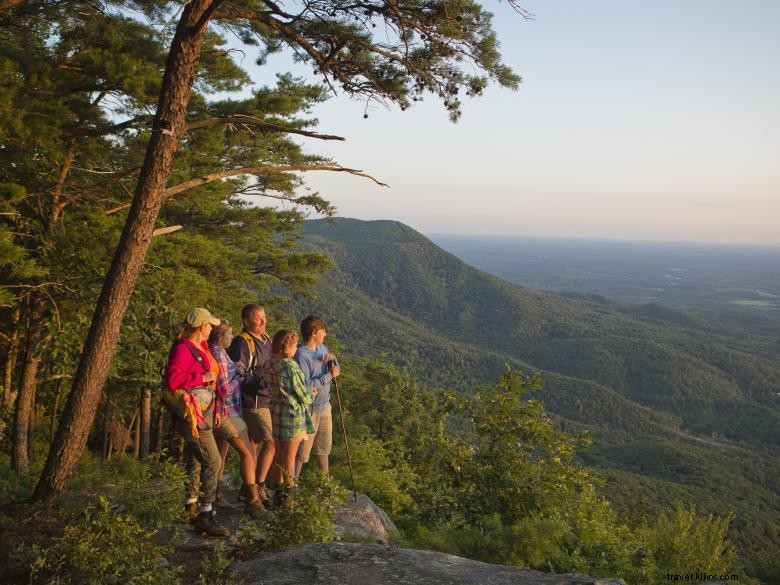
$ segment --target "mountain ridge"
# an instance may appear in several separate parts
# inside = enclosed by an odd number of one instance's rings
[[[591,428],[597,441],[581,457],[604,472],[605,488],[626,511],[633,505],[628,493],[641,498],[656,498],[654,491],[663,490],[712,513],[738,512],[733,538],[746,548],[758,533],[769,532],[774,547],[780,539],[768,526],[780,522],[780,459],[777,454],[778,412],[771,402],[780,387],[780,365],[750,350],[765,341],[760,335],[740,337],[731,323],[724,330],[703,317],[660,306],[633,306],[599,297],[546,293],[522,287],[472,268],[409,227],[394,221],[365,222],[346,219],[306,221],[302,245],[330,253],[336,267],[323,276],[317,289],[320,300],[305,306],[323,315],[340,341],[356,356],[384,354],[428,385],[466,392],[494,381],[507,365],[527,372],[540,371],[545,385],[539,396],[565,429]],[[649,467],[632,466],[632,457],[652,458]],[[750,503],[739,500],[744,493],[752,494]],[[679,465],[674,460],[687,457],[687,463]],[[724,492],[723,481],[732,484]]]

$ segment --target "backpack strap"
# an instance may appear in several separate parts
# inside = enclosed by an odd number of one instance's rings
[[[190,351],[194,359],[195,359],[204,367],[204,371],[208,371],[211,367],[205,363],[203,358],[199,351],[197,351],[189,342],[188,344],[185,340],[184,344]]]
[[[249,364],[247,364],[246,371],[251,372],[254,367],[256,360],[256,346],[254,340],[251,335],[247,332],[242,330],[238,336],[245,340],[249,349],[250,353],[250,357]]]

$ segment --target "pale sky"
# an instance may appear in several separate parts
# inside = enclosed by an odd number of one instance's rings
[[[780,244],[780,0],[604,1],[522,0],[522,5],[536,17],[526,22],[504,3],[489,2],[506,63],[524,78],[518,92],[492,88],[479,99],[465,101],[462,119],[454,125],[433,96],[405,112],[374,106],[363,120],[364,104],[340,95],[316,109],[321,131],[346,136],[346,143],[306,141],[308,151],[329,155],[345,166],[362,169],[392,186],[386,190],[358,177],[310,172],[307,182],[337,206],[341,217],[399,220],[425,233],[493,234]],[[290,65],[278,61],[258,70],[258,83],[268,83],[270,68]]]

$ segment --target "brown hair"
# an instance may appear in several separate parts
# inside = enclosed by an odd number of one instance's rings
[[[231,325],[228,320],[222,319],[219,325],[213,327],[208,340],[208,345],[218,345],[221,338],[231,330]]]
[[[246,305],[242,308],[241,315],[242,321],[246,321],[257,311],[264,311],[264,309],[261,305],[252,303]]]
[[[327,329],[324,320],[320,317],[316,315],[309,315],[301,321],[300,325],[301,337],[305,343],[313,336],[313,334],[322,329]]]
[[[287,329],[281,329],[273,336],[272,343],[272,351],[275,353],[280,353],[298,338],[298,335],[295,331]]]
[[[185,337],[187,337],[193,333],[201,327],[194,327],[185,319],[182,323],[178,332],[175,339],[178,341]]]

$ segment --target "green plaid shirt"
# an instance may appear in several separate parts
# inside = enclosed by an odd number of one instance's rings
[[[290,441],[302,431],[312,435],[314,428],[307,407],[312,404],[313,398],[310,389],[306,386],[303,374],[294,360],[289,358],[278,360],[274,359],[269,369],[265,374],[265,378],[271,390],[272,399],[271,404],[272,424],[274,439],[282,441]]]

